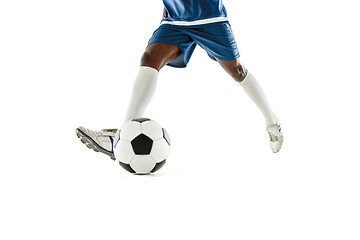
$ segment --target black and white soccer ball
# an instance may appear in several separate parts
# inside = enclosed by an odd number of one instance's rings
[[[118,160],[120,165],[126,170],[135,174],[146,174],[153,173],[160,169],[164,165],[169,154],[170,144],[170,139],[168,134],[165,129],[160,126],[157,122],[147,118],[136,118],[126,122],[116,134],[114,140],[114,152],[116,160]]]

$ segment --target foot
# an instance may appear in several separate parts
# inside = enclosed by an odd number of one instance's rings
[[[117,129],[104,129],[100,131],[93,131],[80,126],[76,130],[76,134],[83,144],[84,143],[89,149],[93,149],[94,151],[103,153],[111,157],[111,159],[115,160],[115,158],[113,150],[113,140]]]
[[[279,122],[279,121],[275,124],[267,127],[267,130],[269,134],[270,140],[270,145],[273,152],[274,153],[275,153],[279,152],[282,146],[283,142],[283,135],[281,131],[281,126]]]

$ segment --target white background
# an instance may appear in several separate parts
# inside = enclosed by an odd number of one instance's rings
[[[121,127],[140,58],[149,38],[160,22],[163,6],[161,1],[79,0],[47,1],[0,0],[0,102],[1,106],[0,167],[0,238],[5,240],[20,239],[88,239],[155,239],[159,240],[198,239],[277,239],[360,239],[360,204],[359,185],[360,180],[359,79],[359,21],[357,1],[308,0],[296,1],[274,0],[224,0],[244,64],[260,82],[283,126],[285,141],[280,154],[273,154],[270,149],[263,117],[238,84],[234,81],[198,46],[186,70],[166,67],[160,72],[158,88],[145,116],[160,122],[167,129],[172,139],[171,155],[163,169],[151,176],[134,176],[126,172],[106,156],[89,150],[80,143],[73,130],[80,125],[93,129]]]

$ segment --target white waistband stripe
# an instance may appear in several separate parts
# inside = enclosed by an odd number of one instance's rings
[[[228,21],[229,20],[225,17],[214,17],[216,18],[211,18],[199,20],[193,21],[162,21],[161,24],[165,24],[178,25],[185,26],[198,25],[212,23],[224,21]]]

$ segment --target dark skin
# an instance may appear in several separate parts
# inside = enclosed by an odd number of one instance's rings
[[[166,43],[157,42],[152,44],[148,45],[145,51],[142,56],[140,66],[146,66],[151,67],[159,71],[165,65],[173,60],[177,57],[182,53],[179,47]],[[247,71],[244,67],[240,62],[239,57],[238,59],[227,61],[217,59],[217,61],[221,66],[234,80],[238,82],[242,82],[247,75]],[[163,17],[165,16],[165,10],[164,8]]]

